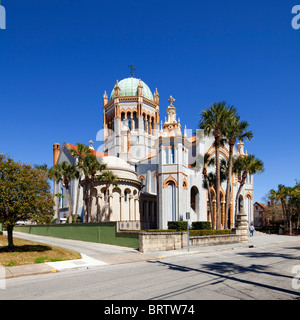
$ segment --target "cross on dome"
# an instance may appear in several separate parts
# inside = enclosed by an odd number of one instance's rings
[[[131,69],[131,77],[133,77],[133,70],[135,70],[135,69],[132,64],[127,66]]]

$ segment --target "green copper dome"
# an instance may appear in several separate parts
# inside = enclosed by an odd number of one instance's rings
[[[132,77],[130,78],[126,78],[120,81],[119,83],[120,91],[120,95],[123,96],[137,96],[138,92],[138,89],[139,79],[137,79]],[[143,97],[153,101],[153,96],[150,89],[149,88],[142,80],[141,83],[143,87]],[[111,101],[114,97],[114,89],[113,89],[110,96]]]

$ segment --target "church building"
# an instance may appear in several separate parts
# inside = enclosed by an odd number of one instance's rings
[[[215,157],[214,136],[204,136],[203,130],[197,130],[195,135],[188,137],[186,126],[183,129],[177,114],[184,106],[176,106],[174,97],[170,96],[164,121],[159,118],[161,114],[159,96],[157,88],[153,93],[145,82],[132,76],[116,82],[110,94],[105,91],[103,97],[103,148],[102,152],[94,150],[91,140],[90,145],[91,151],[107,165],[107,170],[111,170],[118,178],[117,186],[111,186],[107,195],[105,185],[98,182],[93,186],[91,194],[91,222],[114,221],[129,223],[143,229],[168,229],[168,221],[177,221],[186,220],[186,213],[189,212],[191,221],[210,221],[210,215],[208,201],[208,191],[204,188],[202,172],[205,152],[211,157]],[[240,201],[243,201],[245,211],[248,216],[248,223],[253,222],[253,176],[249,175],[240,196]],[[54,164],[65,161],[76,164],[77,159],[71,155],[70,150],[77,146],[65,143],[61,147],[57,142],[53,147],[53,158]],[[233,174],[231,187],[232,193],[230,211],[228,215],[230,227],[234,227],[235,215],[234,211],[236,194],[238,189],[238,178]],[[64,216],[68,215],[68,205],[66,197],[56,202],[56,214],[62,221]],[[222,209],[222,225],[225,218],[225,203],[226,181],[221,184],[220,193]],[[76,192],[79,181],[75,179],[71,185],[71,197],[75,210]],[[234,155],[244,155],[244,144],[240,141],[234,149]],[[84,222],[82,194],[82,187],[79,199],[78,214]],[[228,144],[220,148],[220,157],[228,161]],[[61,184],[54,184],[54,193],[65,192]],[[216,194],[212,187],[214,211],[216,211]],[[207,171],[215,171],[214,167],[209,167]]]

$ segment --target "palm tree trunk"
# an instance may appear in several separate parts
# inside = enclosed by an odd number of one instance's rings
[[[212,226],[212,230],[216,229],[215,228],[214,214],[213,209],[213,205],[211,191],[209,185],[209,181],[206,176],[205,181],[206,179],[206,183],[208,187],[207,192],[208,190],[208,195],[210,211],[211,221]]]
[[[226,230],[229,226],[228,225],[228,215],[230,207],[231,190],[231,186],[232,168],[232,164],[233,150],[234,142],[233,145],[231,141],[230,140],[229,147],[229,152],[228,169],[227,186],[226,191],[225,216],[225,222],[224,227]]]
[[[86,209],[85,196],[86,190],[86,186],[85,184],[82,186],[83,190],[82,194],[83,206],[83,223],[87,222],[86,221]]]
[[[67,195],[68,202],[69,208],[69,223],[72,223],[72,215],[73,211],[72,206],[72,202],[71,200],[69,187],[67,184],[65,187]]]
[[[217,220],[216,225],[217,229],[221,229],[221,210],[220,191],[220,162],[219,155],[220,139],[220,135],[216,135],[218,136],[215,136],[215,146],[216,174],[216,204]]]
[[[88,205],[88,215],[91,223],[92,221],[93,223],[92,219],[92,187],[90,187],[89,190]]]
[[[86,221],[88,224],[89,220],[89,210],[88,197],[89,199],[88,194],[88,187],[86,184],[85,188],[84,201],[85,213]]]
[[[216,229],[215,228],[215,224],[213,210],[213,205],[211,192],[208,178],[207,173],[206,163],[205,165],[204,163],[203,172],[202,170],[203,177],[205,180],[207,188],[209,204],[210,212],[211,222],[212,230]]]
[[[74,223],[78,222],[77,221],[78,206],[79,204],[79,199],[81,184],[80,186],[81,180],[80,176],[78,180],[77,194],[75,208],[75,219]]]
[[[283,216],[285,228],[288,228],[288,222],[287,209],[286,202],[284,198],[282,198],[281,201],[283,213]]]

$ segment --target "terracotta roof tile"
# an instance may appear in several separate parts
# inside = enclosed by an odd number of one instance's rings
[[[101,152],[91,149],[92,156],[93,155],[100,157],[104,157],[109,156],[109,154]],[[77,146],[69,143],[66,143],[67,147],[73,149],[73,150],[77,150]]]

